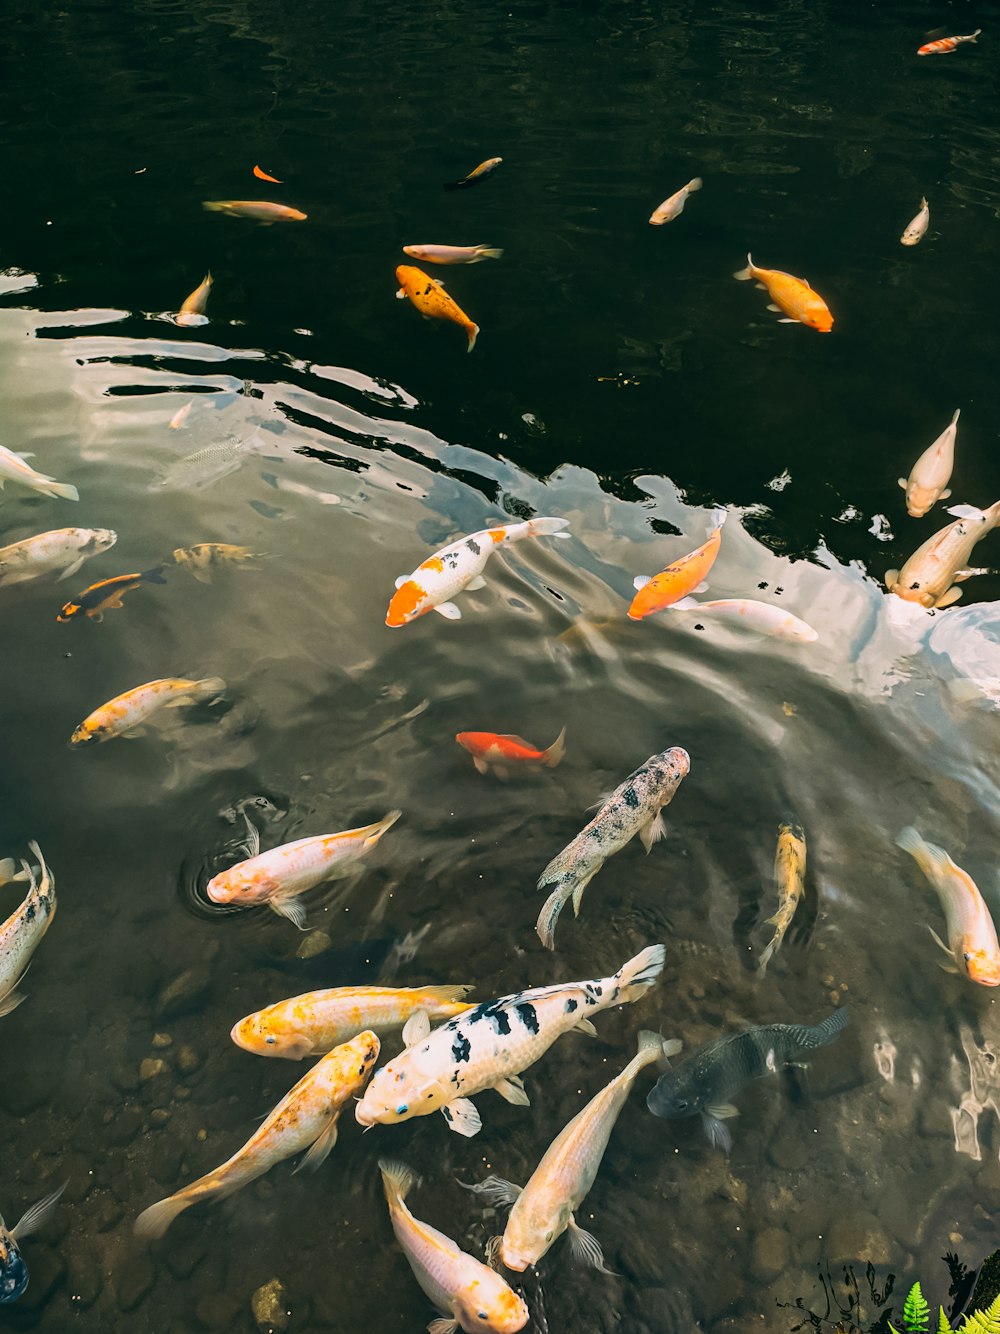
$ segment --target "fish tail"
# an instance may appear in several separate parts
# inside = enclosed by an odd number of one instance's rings
[[[980,35],[983,29],[979,28],[967,39],[975,44],[979,35]]]
[[[544,947],[553,951],[555,947],[554,935],[556,922],[563,908],[573,892],[574,878],[568,874],[550,895],[543,906],[536,922],[536,931]]]
[[[165,585],[167,581],[164,575],[164,567],[159,565],[141,573],[142,581]]]
[[[398,1160],[380,1159],[378,1165],[383,1181],[383,1185],[387,1202],[391,1211],[402,1206],[409,1191],[418,1180],[417,1174],[409,1167]]]
[[[189,692],[192,699],[214,699],[220,697],[226,691],[226,682],[220,677],[207,677],[193,683],[193,689]]]
[[[746,267],[734,273],[733,276],[737,281],[749,281],[752,277],[753,260],[748,251],[747,258],[748,263]]]
[[[501,259],[504,253],[503,248],[489,247],[483,246],[477,248],[478,252],[478,257],[481,259],[491,258],[492,259]]]
[[[942,851],[936,847],[926,842],[914,827],[910,826],[903,829],[896,839],[896,844],[903,850],[909,853],[925,871],[932,866]]]
[[[615,976],[618,991],[613,1003],[622,1004],[632,1003],[640,999],[659,977],[663,969],[665,957],[665,947],[662,943],[646,948],[622,966]]]
[[[0,860],[0,885],[6,884],[14,880],[16,872],[16,864],[13,858],[8,857]]]
[[[197,1197],[192,1197],[183,1192],[179,1192],[156,1203],[144,1210],[136,1219],[133,1229],[136,1236],[150,1240],[162,1238],[178,1215],[196,1202]]]
[[[954,413],[951,421],[951,425],[955,425],[959,418],[961,410],[959,407]]]
[[[466,328],[468,340],[467,352],[471,352],[474,348],[476,344],[477,337],[481,328],[472,321]]]
[[[364,836],[367,842],[373,843],[378,841],[385,832],[393,826],[403,813],[397,809],[391,811],[380,820],[358,830],[358,834]]]
[[[569,520],[564,518],[540,517],[529,520],[517,536],[533,537],[562,534],[569,526]],[[521,528],[521,524],[515,527]]]
[[[565,751],[565,727],[563,727],[557,737],[543,753],[543,762],[546,767],[556,768],[563,758]]]
[[[990,528],[995,527],[1000,523],[1000,499],[983,512]]]
[[[761,954],[758,966],[758,971],[762,974],[766,973],[767,966],[776,950],[779,943],[779,935],[776,933],[770,942]]]
[[[638,1051],[623,1072],[624,1075],[633,1077],[648,1065],[666,1063],[670,1057],[680,1054],[683,1044],[679,1039],[664,1039],[661,1033],[644,1030],[638,1034]]]
[[[690,192],[694,192],[703,188],[703,180],[699,177],[695,177],[688,183],[687,190]]]
[[[810,1048],[819,1047],[831,1043],[848,1024],[849,1017],[848,1006],[843,1006],[836,1010],[822,1022],[814,1026],[796,1026],[796,1036],[801,1046]]]
[[[44,486],[38,488],[44,493],[56,498],[61,498],[73,501],[79,501],[79,493],[76,487],[71,484],[65,484],[52,481],[48,481]]]
[[[421,993],[442,1003],[461,1003],[475,988],[473,984],[458,984],[456,985],[441,985],[424,987],[420,988]]]
[[[227,212],[227,205],[221,201],[203,201],[203,207],[206,211],[221,212]]]

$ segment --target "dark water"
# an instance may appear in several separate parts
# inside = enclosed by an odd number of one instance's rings
[[[293,1330],[419,1331],[432,1316],[391,1236],[374,1163],[390,1152],[424,1174],[413,1209],[477,1254],[496,1225],[456,1183],[493,1171],[522,1182],[559,1129],[631,1056],[639,1027],[658,1027],[690,1048],[744,1023],[815,1022],[846,997],[852,1028],[801,1077],[761,1083],[744,1094],[728,1162],[692,1122],[661,1123],[644,1110],[644,1083],[624,1111],[582,1218],[620,1278],[575,1270],[560,1242],[527,1292],[551,1330],[671,1334],[791,1323],[774,1301],[816,1295],[815,1263],[873,1258],[945,1299],[944,1249],[974,1261],[993,1246],[1000,1196],[996,1013],[992,993],[940,972],[925,922],[942,929],[937,899],[892,840],[910,822],[950,851],[997,909],[1000,718],[977,681],[1000,679],[1000,577],[973,580],[956,610],[905,618],[879,582],[947,518],[907,519],[897,481],[961,406],[955,499],[986,506],[1000,495],[995,401],[1000,193],[996,4],[439,4],[89,3],[57,9],[9,0],[2,25],[1,442],[81,491],[78,507],[7,485],[0,510],[3,542],[71,523],[115,528],[119,544],[60,586],[48,578],[4,591],[2,855],[37,837],[57,875],[60,911],[25,984],[30,999],[2,1023],[0,1206],[7,1220],[68,1176],[57,1219],[24,1247],[33,1285],[0,1327],[154,1332],[252,1329],[250,1294],[275,1275],[289,1288]],[[475,983],[478,997],[607,972],[656,939],[669,946],[663,982],[641,1005],[604,1016],[597,1041],[567,1036],[527,1075],[530,1109],[482,1094],[483,1133],[462,1141],[436,1116],[362,1136],[348,1111],[332,1157],[315,1178],[283,1166],[229,1201],[192,1210],[150,1251],[131,1238],[134,1215],[232,1154],[303,1069],[238,1051],[227,1032],[243,1013],[312,987],[369,981]],[[303,963],[295,929],[269,912],[210,914],[193,892],[239,834],[226,812],[251,795],[268,797],[267,845],[404,812],[355,885],[308,896],[309,923],[333,938],[329,954]],[[633,845],[608,864],[546,954],[533,933],[538,872],[584,823],[587,804],[666,745],[686,746],[693,763],[651,856]],[[624,616],[634,574],[654,572],[705,539],[715,504],[730,508],[711,596],[774,596],[820,631],[811,647]],[[531,512],[570,518],[572,541],[523,543],[493,561],[458,624],[431,615],[396,633],[382,625],[394,578],[458,535]],[[171,673],[226,678],[226,702],[151,736],[71,754],[65,740],[84,715],[120,690]],[[265,553],[258,569],[137,589],[101,624],[56,624],[58,606],[93,579],[154,566],[176,546],[233,541]],[[434,273],[483,329],[476,349],[392,298],[403,243],[503,245],[504,261]],[[764,979],[751,969],[775,904],[771,873],[777,822],[791,811],[809,837],[809,897]],[[564,765],[504,786],[476,774],[453,733],[487,728],[547,743],[566,724]],[[750,247],[757,261],[809,277],[837,317],[831,337],[775,323],[760,292],[730,280]],[[277,198],[309,213],[308,222],[267,227],[202,211],[202,199]],[[209,325],[178,329],[167,317],[211,268]],[[984,36],[954,55],[918,61],[915,49],[935,26]],[[695,174],[706,182],[677,222],[651,229],[650,210]],[[446,194],[440,185],[496,154],[505,164],[477,189]],[[897,242],[926,193],[932,227],[913,251]],[[162,992],[189,969],[190,1004],[164,1018]],[[976,1158],[963,1093],[983,1110]],[[140,1084],[144,1059],[163,1058],[169,1071]],[[214,446],[215,459],[171,474],[182,459]],[[413,959],[395,945],[427,926]],[[974,557],[1000,566],[996,535]],[[261,187],[254,162],[286,183]]]

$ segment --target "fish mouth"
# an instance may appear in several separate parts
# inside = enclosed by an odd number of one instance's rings
[[[375,1123],[375,1118],[370,1109],[366,1107],[363,1101],[357,1103],[355,1110],[355,1117],[358,1123],[367,1129],[372,1127]]]

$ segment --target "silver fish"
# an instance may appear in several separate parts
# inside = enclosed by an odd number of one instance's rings
[[[242,456],[251,451],[251,443],[232,435],[170,465],[156,485],[163,489],[199,488],[224,477],[236,469]]]

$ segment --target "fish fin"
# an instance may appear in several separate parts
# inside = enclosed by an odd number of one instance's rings
[[[435,606],[431,609],[446,619],[453,620],[460,620],[462,614],[460,609],[453,602],[443,602]]]
[[[474,756],[473,759],[474,766],[479,773],[485,775],[489,773],[489,765],[481,756]]]
[[[0,587],[6,587],[15,585],[39,577],[39,572],[28,569],[9,572],[0,579]],[[74,569],[79,568],[75,566]]]
[[[906,490],[908,486],[908,480],[904,478],[897,478],[898,484],[902,489]]]
[[[150,582],[162,585],[168,583],[164,573],[164,567],[160,565],[141,573],[141,577],[143,581]]]
[[[766,307],[767,310],[777,313],[781,313],[781,307],[774,303],[769,303]]]
[[[891,592],[896,585],[899,577],[899,570],[894,568],[885,572],[885,580],[886,588]]]
[[[960,971],[955,965],[939,961],[939,966],[945,973],[962,976],[961,975]]]
[[[465,591],[476,591],[486,586],[486,579],[481,575],[475,575],[465,586]]]
[[[484,247],[479,248],[479,258],[484,259],[488,258],[495,259],[501,259],[504,253],[503,248],[489,247]]]
[[[338,1116],[333,1116],[304,1156],[294,1169],[295,1174],[304,1169],[315,1171],[325,1160],[336,1143],[338,1134]]]
[[[792,323],[797,323],[801,321],[794,319],[789,317],[785,317],[776,322],[789,324]]]
[[[522,1106],[530,1106],[530,1100],[524,1088],[523,1081],[515,1074],[499,1081],[493,1085],[494,1090],[503,1098],[513,1105]]]
[[[477,337],[480,331],[480,327],[473,323],[468,330],[468,341],[467,352],[471,352],[475,347]]]
[[[15,876],[15,863],[13,858],[8,857],[0,860],[0,885],[6,884],[14,880]]]
[[[73,501],[79,501],[79,493],[76,487],[70,484],[64,484],[53,481],[49,481],[44,488],[44,493],[54,497],[61,498]]]
[[[949,589],[934,604],[937,609],[943,609],[958,601],[963,595],[963,590],[954,585]]]
[[[980,567],[965,567],[956,571],[953,576],[954,582],[963,582],[968,579],[979,575],[986,574],[990,572],[988,568]]]
[[[437,1001],[442,1003],[457,1002],[464,1002],[470,993],[475,990],[475,984],[449,984],[424,987],[420,989],[423,993],[431,996]]]
[[[402,1030],[402,1037],[406,1047],[410,1048],[426,1040],[431,1030],[431,1025],[428,1011],[421,1009],[412,1013]]]
[[[733,1118],[739,1115],[738,1109],[731,1103],[720,1103],[711,1105],[707,1109],[710,1115],[720,1120],[724,1120]]]
[[[80,556],[77,560],[64,569],[62,573],[58,576],[57,582],[60,582],[76,573],[82,566],[86,556]]]
[[[952,961],[949,965],[941,964],[945,971],[956,972],[960,971],[954,963],[954,958],[952,950],[944,943],[933,928],[927,923],[927,929],[938,946],[948,957]]]
[[[482,1196],[488,1205],[499,1207],[510,1207],[522,1192],[523,1188],[492,1173],[481,1182],[467,1185],[456,1178],[457,1183],[465,1189],[475,1194]]]
[[[983,510],[977,507],[966,504],[961,504],[947,508],[946,512],[958,518],[972,518],[985,519],[985,515]]]
[[[14,1241],[19,1243],[28,1236],[38,1231],[50,1218],[60,1197],[68,1184],[68,1178],[53,1192],[37,1202],[27,1210],[9,1234]]]
[[[301,901],[295,897],[278,895],[268,900],[271,908],[275,913],[288,919],[301,931],[306,931],[306,913]]]
[[[663,969],[666,950],[664,944],[657,944],[646,948],[623,965],[615,976],[618,992],[616,1003],[625,1004],[636,1002],[657,981]]]
[[[749,265],[733,273],[732,277],[738,281],[749,281],[752,277],[750,268]]]
[[[398,1160],[379,1159],[378,1166],[383,1178],[383,1183],[387,1199],[390,1204],[403,1202],[411,1188],[421,1180],[413,1169]]]
[[[554,935],[556,922],[569,896],[570,890],[568,884],[563,883],[558,885],[545,902],[536,921],[536,931],[544,947],[553,951],[555,947]]]
[[[3,1017],[13,1012],[26,998],[26,994],[11,989],[0,1001],[0,1017]]]
[[[939,499],[946,499],[950,498],[953,494],[951,488],[947,488],[940,493]]]
[[[699,177],[694,177],[688,184],[686,188],[690,192],[695,192],[703,188],[703,180]]]
[[[566,730],[564,725],[554,742],[543,752],[543,762],[546,767],[555,768],[563,759],[565,751],[565,736]]]
[[[728,1128],[723,1121],[718,1119],[707,1112],[702,1112],[702,1119],[706,1134],[714,1147],[719,1147],[728,1155],[732,1148],[732,1136]]]
[[[572,892],[572,900],[574,912],[574,916],[578,916],[584,893],[592,878],[598,868],[594,868],[596,869],[582,879],[579,880],[574,884]]]
[[[493,768],[494,776],[500,781],[505,783],[509,781],[509,770],[504,766],[496,763]]]
[[[399,575],[394,582],[394,586],[397,590],[404,584],[408,582],[411,576],[407,575]]]
[[[394,295],[397,300],[405,300],[407,294],[403,288],[399,288]]]
[[[606,1267],[601,1247],[597,1240],[578,1225],[571,1213],[567,1226],[571,1255],[575,1261],[609,1275],[615,1276],[615,1272]]]
[[[666,836],[666,830],[661,811],[656,816],[645,824],[639,831],[640,839],[648,856],[653,845]]]
[[[459,1098],[443,1106],[441,1110],[451,1130],[469,1139],[478,1133],[482,1125],[481,1118],[474,1104],[468,1098]]]
[[[146,736],[149,732],[149,728],[141,724],[135,726],[120,734],[123,739],[134,739]]]
[[[247,859],[258,855],[260,850],[260,833],[256,826],[255,827],[244,810],[243,814],[247,829],[247,837],[240,847],[240,851],[246,851]]]
[[[669,610],[692,610],[697,609],[700,605],[694,597],[687,596],[679,599],[670,605]]]
[[[637,591],[640,590],[650,582],[652,577],[648,576],[639,575],[634,577],[633,582],[633,586]]]
[[[609,800],[613,793],[614,789],[604,791],[597,797],[598,798],[584,809],[588,811],[596,810],[604,805]]]
[[[212,585],[212,580],[210,570],[194,567],[190,567],[189,572],[195,580],[206,585]]]
[[[775,935],[760,956],[758,967],[758,972],[764,974],[771,959],[777,947],[779,937]]]
[[[587,1036],[597,1037],[597,1030],[593,1023],[588,1019],[583,1018],[577,1022],[572,1031],[584,1033]]]
[[[428,1334],[460,1334],[461,1327],[458,1321],[453,1318],[440,1317],[433,1320],[428,1324],[427,1329]],[[446,185],[445,189],[455,188]]]
[[[145,1239],[157,1239],[162,1237],[179,1214],[196,1202],[195,1198],[179,1193],[159,1201],[146,1209],[137,1217],[133,1227],[134,1234]]]

